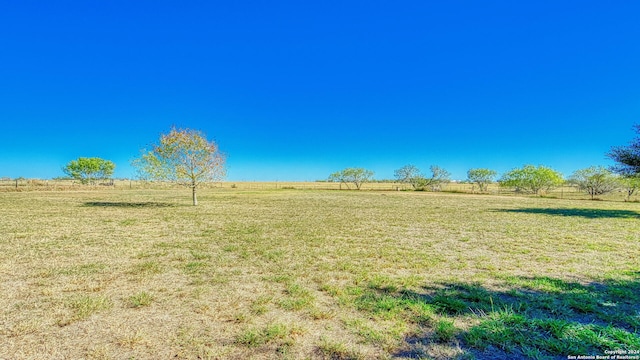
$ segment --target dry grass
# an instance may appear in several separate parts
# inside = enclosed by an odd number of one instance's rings
[[[449,358],[489,358],[487,347],[495,350],[487,326],[514,318],[504,310],[516,303],[506,297],[521,296],[530,307],[525,320],[543,318],[548,308],[568,306],[559,316],[571,326],[589,322],[613,326],[637,339],[640,320],[637,297],[640,251],[640,204],[439,193],[214,189],[201,191],[199,207],[189,206],[189,194],[183,190],[135,190],[128,191],[18,192],[0,193],[0,290],[0,358],[23,359],[76,358],[113,359],[202,358],[302,358],[357,359],[400,357]],[[497,348],[508,357],[537,357],[516,341],[514,348]],[[585,290],[595,299],[592,308],[570,303]],[[529,328],[550,326],[531,322]],[[598,295],[601,290],[617,296]],[[617,298],[629,300],[611,305]]]
[[[83,185],[73,180],[45,180],[33,179],[7,180],[0,179],[0,192],[61,191],[112,190],[178,190],[185,188],[177,183],[148,182],[125,179],[115,179],[98,185]],[[204,183],[199,186],[203,189],[242,190],[260,191],[273,190],[341,190],[354,189],[354,185],[335,182],[319,181],[297,181],[293,182],[281,181],[262,182],[250,181],[243,181],[239,182],[226,182]],[[540,193],[543,197],[564,199],[585,200],[590,199],[590,195],[569,184]],[[382,182],[370,182],[362,184],[362,190],[375,191],[413,191],[411,184],[388,181]],[[478,186],[474,184],[454,181],[442,185],[442,192],[479,194]],[[531,194],[517,193],[514,188],[501,187],[497,182],[488,185],[484,195],[515,196],[531,196]],[[623,189],[619,189],[610,193],[596,197],[599,200],[640,202],[640,194],[636,193],[628,199]]]

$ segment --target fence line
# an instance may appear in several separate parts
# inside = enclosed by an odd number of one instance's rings
[[[102,189],[116,189],[120,190],[133,189],[158,189],[179,188],[183,186],[177,184],[157,182],[152,183],[134,180],[124,179],[111,180],[93,185],[84,185],[72,180],[8,179],[0,179],[0,191],[55,190],[79,190]],[[292,189],[303,190],[340,190],[355,189],[355,185],[335,182],[292,182],[274,181],[268,182],[246,181],[235,182],[225,181],[226,182],[205,183],[201,184],[201,188],[216,188],[246,190]],[[395,191],[413,190],[409,184],[390,182],[370,182],[362,185],[362,190]],[[452,182],[442,186],[442,192],[480,193],[478,187],[473,184]],[[553,189],[545,195],[561,197],[574,195],[579,193],[577,188],[569,186],[564,186]],[[507,195],[516,193],[513,189],[503,188],[494,183],[490,185],[485,193],[490,194]]]
[[[0,179],[0,192],[31,191],[69,191],[116,190],[120,191],[133,190],[141,190],[184,189],[181,185],[171,183],[147,182],[125,179],[119,179],[96,185],[84,185],[72,180],[5,179]],[[347,190],[347,185],[335,182],[284,182],[280,181],[264,182],[247,181],[235,182],[227,181],[225,182],[205,183],[201,184],[200,189],[217,189],[247,191],[285,190]],[[561,186],[543,194],[546,197],[564,199],[590,199],[589,195],[572,186]],[[371,182],[362,185],[362,191],[410,191],[414,189],[408,184],[386,182]],[[472,184],[452,182],[444,185],[441,192],[448,193],[456,193],[479,194],[478,187]],[[497,183],[492,183],[483,194],[510,196],[533,196],[532,194],[518,193],[513,189],[500,187]],[[640,195],[637,194],[628,199],[623,191],[618,191],[599,197],[601,199],[619,201],[640,201]],[[352,190],[356,187],[350,184],[348,188]]]

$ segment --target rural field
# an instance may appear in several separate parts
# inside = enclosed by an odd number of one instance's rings
[[[426,192],[216,188],[199,192],[200,206],[191,206],[188,189],[124,189],[0,192],[0,359],[387,359],[565,359],[571,355],[604,355],[610,351],[628,352],[640,350],[640,203]]]

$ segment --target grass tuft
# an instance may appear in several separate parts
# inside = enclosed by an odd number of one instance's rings
[[[435,325],[434,330],[435,335],[435,339],[440,342],[448,342],[453,340],[458,332],[458,329],[454,325],[454,321],[444,318],[438,320]]]
[[[72,312],[71,316],[58,322],[59,326],[66,326],[73,322],[84,320],[101,311],[109,309],[112,307],[112,302],[107,297],[101,296],[79,296],[71,299],[67,302],[67,306]]]
[[[265,327],[260,329],[252,328],[247,329],[236,337],[236,343],[243,345],[250,348],[261,346],[271,342],[281,341],[286,339],[291,335],[291,330],[286,325],[278,323],[272,323],[274,324],[269,324]]]
[[[324,359],[337,360],[360,360],[364,359],[364,356],[354,350],[349,348],[342,342],[336,342],[325,339],[322,339],[320,344],[318,345],[318,349],[320,353]]]
[[[130,296],[127,300],[129,306],[133,308],[138,308],[148,306],[152,303],[153,299],[153,297],[148,293],[143,291],[134,295]]]

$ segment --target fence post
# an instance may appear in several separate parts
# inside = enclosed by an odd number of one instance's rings
[[[17,190],[18,186],[18,179],[16,179],[15,182],[15,187]]]

